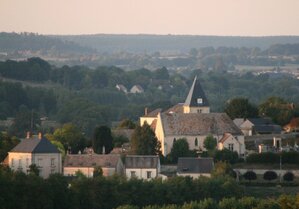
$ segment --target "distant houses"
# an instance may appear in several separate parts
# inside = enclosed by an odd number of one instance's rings
[[[125,86],[121,84],[117,84],[115,87],[120,91],[126,94],[129,93],[135,94],[138,93],[144,93],[144,91],[143,87],[139,85],[135,85],[131,87],[130,91],[128,91],[128,90]]]

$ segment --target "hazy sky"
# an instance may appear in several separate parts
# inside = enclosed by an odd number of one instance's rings
[[[148,34],[183,34],[206,35],[232,35],[253,36],[276,35],[299,35],[299,0],[0,0],[0,31],[13,32],[36,32],[42,34],[93,34],[97,33]]]

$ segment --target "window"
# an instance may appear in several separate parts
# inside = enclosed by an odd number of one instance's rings
[[[29,167],[29,160],[30,159],[26,158],[26,167]]]
[[[51,167],[54,167],[55,165],[55,158],[51,158]]]
[[[194,142],[195,146],[198,146],[198,140],[199,139],[195,138],[195,144]]]
[[[39,157],[37,165],[38,167],[42,167],[42,159],[40,158]]]
[[[18,167],[21,168],[22,166],[22,161],[23,160],[19,159]]]
[[[198,104],[202,104],[203,103],[203,99],[202,98],[198,98],[197,101]]]
[[[131,171],[131,177],[136,177],[136,171]]]
[[[176,138],[173,139],[173,145],[176,141]]]
[[[151,178],[151,174],[152,172],[151,171],[147,171],[147,179]]]
[[[230,151],[234,151],[234,144],[228,144],[228,148]]]
[[[14,167],[14,159],[12,158],[11,162],[11,166]]]

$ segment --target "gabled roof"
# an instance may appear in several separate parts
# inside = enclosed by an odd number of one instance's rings
[[[273,122],[270,118],[248,118],[244,123],[247,121],[248,121],[253,124],[253,128],[255,132],[260,133],[274,133],[278,134],[281,133],[282,129],[281,126],[274,123]],[[242,128],[242,125],[241,126]]]
[[[60,153],[58,149],[49,141],[45,138],[40,139],[37,137],[33,137],[31,138],[26,138],[21,141],[18,145],[13,148],[10,152],[31,153]]]
[[[127,155],[125,159],[125,167],[128,168],[158,168],[159,164],[160,164],[159,157],[154,155]]]
[[[192,136],[213,134],[214,135],[222,135],[225,133],[229,133],[238,135],[242,135],[242,133],[239,129],[228,116],[226,113],[191,113],[187,114],[181,113],[161,113],[161,120],[164,131],[164,136],[180,136],[178,135],[186,136],[190,135]]]
[[[214,167],[213,159],[211,158],[196,158],[184,157],[180,157],[182,158],[178,158],[178,162],[177,171],[179,173],[211,173]]]
[[[195,78],[189,92],[184,105],[187,106],[193,107],[204,106],[209,106],[209,104],[204,92],[197,77],[195,77]],[[202,99],[202,103],[198,103],[198,99]]]
[[[92,154],[77,154],[73,155],[66,155],[64,163],[64,167],[94,167],[98,166],[107,168],[116,168],[118,161],[121,160],[119,154],[110,154],[106,155]]]
[[[219,143],[223,143],[228,139],[231,137],[239,143],[240,143],[233,135],[229,133],[225,133],[221,139],[220,138]]]

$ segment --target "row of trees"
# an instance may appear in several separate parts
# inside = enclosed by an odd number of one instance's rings
[[[279,97],[270,97],[265,101],[261,103],[258,107],[251,103],[250,103],[248,99],[244,98],[235,98],[231,100],[227,103],[225,107],[225,111],[232,119],[239,118],[247,118],[266,117],[270,117],[274,122],[278,124],[283,125],[287,124],[294,117],[299,116],[299,109],[292,103],[290,103],[283,99]]]
[[[266,171],[263,175],[263,179],[269,181],[277,179],[278,177],[277,173],[273,171]],[[257,174],[253,171],[247,171],[241,176],[245,179],[250,181],[258,179],[257,178]],[[286,172],[282,177],[283,180],[287,182],[293,181],[294,179],[294,174],[291,172]]]

